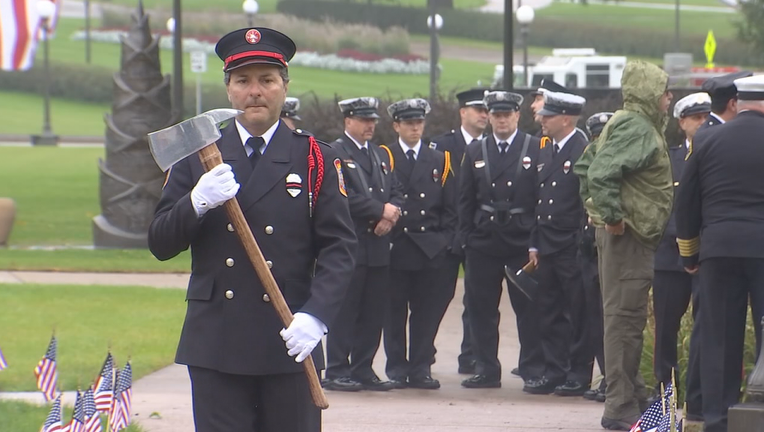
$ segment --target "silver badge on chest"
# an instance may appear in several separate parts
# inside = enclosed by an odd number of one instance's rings
[[[286,178],[286,189],[290,196],[294,198],[301,194],[302,188],[302,179],[298,174],[294,173],[290,173]]]

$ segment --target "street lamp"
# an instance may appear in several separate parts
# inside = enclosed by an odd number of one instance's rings
[[[173,39],[173,76],[172,91],[173,101],[172,105],[173,113],[173,123],[179,122],[183,117],[183,64],[182,27],[181,0],[173,0],[172,30],[170,27],[170,21],[167,22],[168,31],[171,31]]]
[[[526,87],[530,86],[528,70],[528,41],[529,27],[534,19],[535,15],[534,9],[530,6],[524,5],[518,8],[515,13],[517,20],[521,27],[521,34],[523,45],[523,81]]]
[[[41,0],[36,3],[36,10],[40,18],[40,26],[42,33],[44,52],[44,111],[43,126],[41,135],[32,135],[32,145],[57,145],[58,137],[52,133],[50,121],[50,84],[49,61],[49,20],[54,15],[56,8],[55,4],[49,0]]]
[[[439,48],[438,31],[443,27],[443,19],[441,15],[434,12],[434,5],[431,9],[431,13],[427,19],[427,25],[430,30],[430,102],[433,103],[437,95],[437,83],[439,74],[438,67]],[[430,4],[435,4],[432,0]]]
[[[514,17],[513,10],[513,0],[504,0],[504,13],[503,58],[504,67],[503,74],[503,90],[513,90],[513,47],[514,43],[513,26]]]
[[[254,16],[256,15],[259,9],[259,3],[255,0],[245,0],[242,5],[242,9],[248,18],[248,26],[253,27]]]

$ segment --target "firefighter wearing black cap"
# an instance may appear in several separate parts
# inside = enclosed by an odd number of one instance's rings
[[[738,403],[743,372],[743,356],[746,320],[749,298],[758,351],[761,343],[760,323],[764,312],[764,193],[764,177],[761,173],[764,162],[764,148],[761,144],[761,137],[764,133],[764,76],[759,75],[735,80],[739,113],[735,118],[695,136],[692,152],[688,156],[676,198],[676,221],[678,245],[684,268],[691,274],[698,273],[700,284],[700,330],[701,378],[704,432],[726,432],[728,428],[727,416],[729,407]]]
[[[349,206],[359,244],[355,262],[355,270],[348,293],[336,322],[336,328],[327,338],[327,366],[324,389],[339,391],[356,391],[360,390],[387,391],[395,387],[391,382],[380,380],[372,368],[372,362],[380,344],[386,305],[388,301],[391,231],[399,219],[404,201],[402,189],[395,175],[390,157],[387,151],[369,142],[373,135],[379,116],[377,112],[379,101],[371,96],[342,100],[338,104],[344,116],[345,133],[331,144],[343,161],[343,171],[347,182]]]
[[[544,96],[544,107],[538,111],[544,134],[551,138],[551,142],[540,150],[536,167],[538,172],[537,187],[538,202],[535,208],[536,222],[530,236],[529,259],[537,268],[534,274],[539,282],[539,291],[537,307],[541,322],[542,345],[545,357],[545,373],[540,379],[526,383],[523,390],[533,394],[547,394],[554,393],[561,396],[581,396],[589,388],[592,371],[590,347],[586,332],[586,305],[580,266],[577,260],[578,236],[584,213],[582,200],[578,194],[579,180],[571,170],[589,142],[576,131],[576,124],[585,103],[585,98],[566,93],[546,92]]]
[[[597,388],[589,389],[582,396],[588,400],[600,402],[605,402],[606,396],[606,387],[603,339],[604,335],[603,308],[599,282],[598,257],[595,241],[595,227],[590,222],[588,217],[585,213],[579,240],[579,257],[586,299],[587,329],[591,353],[596,361],[602,374],[602,378]],[[591,139],[591,143],[597,140],[605,126],[614,113],[610,112],[600,112],[592,115],[586,120],[585,125]]]
[[[189,366],[196,432],[281,432],[285,431],[314,432],[321,431],[321,411],[313,405],[301,362],[313,352],[317,368],[324,364],[320,340],[328,330],[334,330],[334,320],[349,285],[356,243],[339,161],[332,149],[309,136],[292,131],[278,120],[288,90],[288,62],[295,53],[295,45],[287,36],[267,28],[246,28],[227,34],[218,43],[215,50],[224,63],[226,89],[233,108],[244,112],[222,129],[218,143],[224,162],[206,174],[196,154],[173,165],[149,231],[149,246],[153,254],[164,261],[191,247],[193,266],[187,294],[187,312],[175,361]],[[295,314],[287,330],[283,328],[221,205],[235,196],[287,302]]]
[[[483,138],[483,134],[488,122],[488,112],[483,101],[484,96],[490,90],[483,88],[473,88],[456,94],[459,104],[460,128],[432,139],[429,146],[442,152],[449,151],[453,162],[452,167],[458,185],[461,164],[466,146]],[[463,301],[464,308],[462,313],[463,335],[458,362],[458,374],[474,374],[476,361],[473,353],[469,323],[469,312],[465,294]],[[464,256],[461,247],[462,241],[455,235],[453,245],[447,256],[446,263],[443,270],[443,277],[453,285],[455,290],[459,272],[459,267],[464,265]]]
[[[384,335],[385,350],[387,359],[386,374],[397,388],[437,389],[441,386],[437,379],[432,378],[430,368],[435,352],[434,342],[441,321],[454,294],[453,284],[443,279],[442,274],[447,252],[451,249],[457,224],[456,201],[457,185],[454,180],[450,152],[443,153],[429,148],[427,141],[422,139],[426,115],[430,110],[429,103],[423,99],[406,99],[390,105],[387,110],[393,120],[393,126],[399,137],[397,141],[383,148],[389,151],[393,169],[403,188],[405,201],[401,217],[392,233],[390,300]]]
[[[463,381],[462,386],[469,388],[495,388],[501,386],[502,369],[498,359],[498,339],[499,305],[505,266],[520,268],[527,262],[529,236],[535,220],[536,186],[539,139],[517,130],[522,95],[503,91],[493,91],[484,97],[493,131],[490,136],[468,145],[462,165],[459,198],[459,231],[464,244],[466,259],[465,284],[474,349],[477,361],[475,375]],[[543,355],[539,341],[537,317],[532,303],[515,285],[509,284],[509,294],[517,319],[518,332],[521,345],[519,371],[524,381],[543,377]]]
[[[701,85],[701,90],[709,94],[711,98],[711,111],[703,125],[699,128],[698,133],[710,127],[725,123],[735,117],[738,111],[737,104],[737,90],[734,83],[736,79],[752,76],[752,72],[742,71],[710,78]]]

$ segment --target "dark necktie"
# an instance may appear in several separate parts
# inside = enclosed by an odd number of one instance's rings
[[[250,163],[253,169],[254,169],[258,162],[261,156],[261,149],[264,143],[264,139],[261,137],[255,137],[253,136],[248,139],[246,144],[253,150],[249,157]]]
[[[408,157],[409,167],[409,173],[411,173],[412,172],[416,161],[415,157],[415,153],[414,150],[409,149],[406,153],[407,157]]]
[[[560,150],[559,145],[560,144],[555,143],[553,146],[553,151],[554,155],[558,154]]]
[[[477,138],[473,138],[471,142],[469,143],[472,144],[476,142],[481,141]]]
[[[365,146],[361,148],[361,152],[362,152],[366,159],[366,161],[370,163],[371,159],[370,160],[368,148],[369,147]]]
[[[503,155],[507,153],[508,148],[509,144],[506,142],[503,141],[499,143],[500,151],[501,154]]]

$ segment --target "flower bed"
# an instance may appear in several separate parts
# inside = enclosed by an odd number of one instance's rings
[[[292,65],[350,72],[385,74],[389,73],[408,74],[429,74],[429,63],[421,57],[414,55],[397,55],[390,58],[349,49],[344,49],[335,54],[321,54],[314,52],[297,52],[289,64]],[[183,38],[183,52],[202,51],[215,56],[214,48],[217,41],[214,37]],[[90,37],[92,41],[116,44],[121,43],[121,37],[126,35],[125,30],[112,29],[110,30],[91,30]],[[169,34],[156,33],[154,37],[160,37],[159,45],[161,49],[172,49],[173,43]],[[72,40],[85,40],[85,31],[77,31],[72,36]]]

